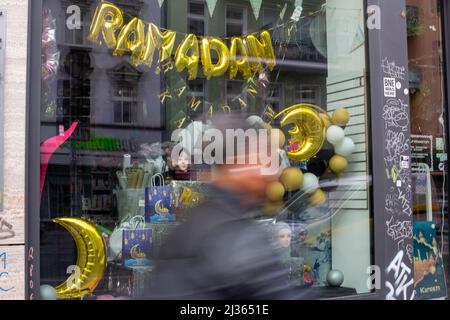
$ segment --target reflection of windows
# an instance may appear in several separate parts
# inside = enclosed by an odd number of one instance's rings
[[[246,102],[246,95],[244,91],[243,90],[244,82],[242,81],[236,81],[232,80],[234,81],[227,81],[226,92],[226,100],[229,107],[238,105],[243,102]],[[241,101],[238,100],[241,99]]]
[[[419,8],[420,7],[407,5],[406,7],[407,21],[407,33],[410,37],[419,35],[421,31],[422,27],[421,28],[420,13]]]
[[[228,37],[237,36],[241,36],[247,32],[247,12],[246,8],[241,7],[227,6],[226,11],[226,36]]]
[[[266,9],[263,9],[262,15],[263,17],[263,26],[260,28],[263,30],[270,30],[274,28],[278,25],[280,17],[279,11],[272,9]],[[280,41],[287,38],[282,32],[286,31],[284,27],[279,27],[275,31],[271,31],[271,37],[273,42]]]
[[[204,2],[196,1],[188,1],[188,33],[192,33],[198,35],[206,35],[206,24],[205,13],[206,7]]]
[[[265,104],[270,106],[276,111],[281,111],[282,103],[282,85],[280,84],[270,84],[268,88],[268,92],[267,97],[265,100]]]
[[[205,105],[205,84],[204,80],[200,79],[189,81],[188,85],[190,90],[186,94],[186,100],[188,108],[190,115],[198,115],[202,113]]]
[[[313,104],[319,106],[321,105],[321,93],[320,86],[316,85],[298,85],[296,88],[295,93],[295,97],[296,103],[304,103]]]
[[[131,124],[136,121],[137,103],[137,93],[135,87],[120,86],[115,88],[113,97],[114,115],[114,123],[119,124]]]

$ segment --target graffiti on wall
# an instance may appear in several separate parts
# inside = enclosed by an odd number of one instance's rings
[[[414,298],[415,292],[413,286],[413,246],[412,239],[413,235],[412,212],[411,150],[409,109],[408,100],[409,91],[407,87],[407,68],[387,57],[381,60],[384,101],[382,111],[382,118],[385,131],[384,140],[384,162],[386,170],[386,179],[387,191],[385,197],[386,232],[388,241],[387,245],[397,250],[392,258],[388,258],[389,264],[386,270],[386,300],[401,299],[406,300]]]
[[[4,281],[2,281],[7,279],[9,274],[8,272],[8,268],[7,253],[5,252],[0,251],[0,297],[2,293],[7,292],[15,288],[13,287],[8,287],[2,283],[4,283]]]

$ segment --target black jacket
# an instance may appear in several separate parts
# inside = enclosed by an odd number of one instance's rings
[[[279,256],[271,244],[269,235],[261,223],[256,222],[251,208],[241,206],[236,198],[231,194],[216,188],[212,188],[212,192],[208,196],[208,200],[187,215],[187,220],[177,227],[165,241],[156,260],[150,288],[148,295],[148,299],[195,300],[212,300],[216,299],[231,300],[287,299],[294,298],[292,290],[287,287],[287,273],[280,260]]]

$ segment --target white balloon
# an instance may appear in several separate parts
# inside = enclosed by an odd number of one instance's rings
[[[304,179],[303,184],[302,191],[308,194],[310,194],[316,191],[319,187],[319,180],[314,174],[310,173],[305,173],[304,175]]]
[[[40,299],[43,300],[57,300],[57,293],[55,288],[49,285],[41,285],[40,288]]]
[[[329,143],[333,145],[336,145],[340,143],[344,140],[345,136],[344,130],[341,127],[334,125],[328,128],[326,136]]]
[[[253,116],[249,116],[246,121],[247,121],[248,124],[252,126],[252,127],[259,126],[264,123],[263,119],[260,117],[256,115],[251,115]]]
[[[352,139],[345,137],[339,144],[335,145],[335,153],[344,157],[348,157],[353,153],[355,149],[355,145]]]

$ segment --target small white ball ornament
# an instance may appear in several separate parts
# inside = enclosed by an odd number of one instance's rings
[[[319,187],[319,180],[314,174],[310,173],[305,173],[304,176],[302,191],[308,194],[311,194],[315,192]]]
[[[355,149],[355,145],[352,139],[345,137],[339,144],[335,145],[335,153],[344,157],[348,157],[353,153]]]
[[[40,288],[40,298],[43,300],[57,300],[57,293],[55,288],[49,285],[41,285]]]
[[[328,128],[326,136],[329,143],[333,145],[336,145],[340,143],[344,140],[345,136],[344,130],[341,127],[334,125]]]
[[[261,126],[264,122],[262,118],[256,115],[251,115],[253,116],[249,116],[246,120],[249,125],[253,127],[257,126]]]

